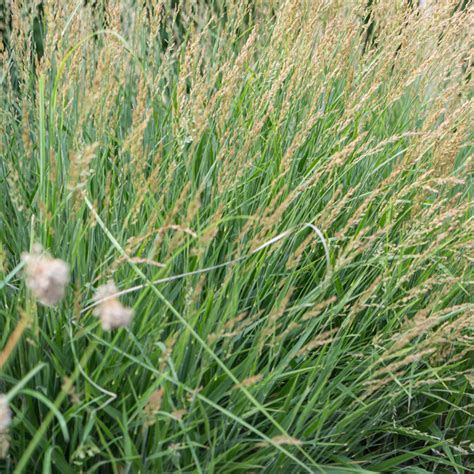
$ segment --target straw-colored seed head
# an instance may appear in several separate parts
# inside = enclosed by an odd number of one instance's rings
[[[5,395],[0,395],[0,433],[5,433],[8,429],[11,423],[11,412],[6,398]]]
[[[245,387],[249,387],[256,384],[262,380],[263,379],[263,375],[261,374],[256,374],[258,375],[251,376],[245,379],[241,382],[241,385]]]
[[[108,331],[116,328],[128,326],[132,320],[133,314],[133,310],[130,308],[124,307],[117,297],[114,296],[118,291],[113,281],[109,281],[107,284],[100,286],[97,290],[94,298],[98,305],[94,311],[94,315],[100,318],[103,329]]]
[[[280,446],[283,445],[290,445],[297,446],[302,444],[302,442],[298,439],[294,437],[284,435],[280,435],[272,438],[271,441],[275,444]],[[258,442],[257,446],[262,447],[270,446],[270,442],[266,441],[264,441],[259,443]]]
[[[186,409],[180,409],[173,411],[171,414],[172,417],[179,421],[186,415],[187,411]]]
[[[26,274],[26,284],[38,301],[44,305],[49,306],[54,306],[64,297],[66,284],[69,282],[69,267],[67,263],[62,260],[53,258],[43,250],[39,244],[35,244],[31,253],[23,253],[22,258],[26,265],[25,276]]]

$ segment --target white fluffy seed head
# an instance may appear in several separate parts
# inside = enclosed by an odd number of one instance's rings
[[[23,253],[22,258],[26,265],[25,269],[26,283],[28,287],[39,302],[46,306],[54,306],[64,297],[66,284],[69,282],[69,267],[67,263],[62,260],[53,258],[43,250],[41,246],[37,244],[34,245],[31,253]]]
[[[117,297],[114,296],[118,291],[113,281],[109,281],[108,283],[97,288],[94,299],[98,304],[94,311],[94,315],[100,318],[103,329],[109,331],[121,327],[128,326],[133,318],[133,310],[130,308],[124,307]]]
[[[11,423],[11,412],[5,395],[0,395],[0,433],[5,433],[8,429]]]

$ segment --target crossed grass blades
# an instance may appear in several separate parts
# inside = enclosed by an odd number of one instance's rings
[[[469,472],[472,450],[472,224],[470,198],[472,191],[472,6],[445,0],[417,8],[389,0],[372,1],[368,18],[365,1],[157,1],[43,2],[40,16],[25,2],[11,2],[11,29],[1,51],[0,96],[0,370],[0,468],[2,472]]]

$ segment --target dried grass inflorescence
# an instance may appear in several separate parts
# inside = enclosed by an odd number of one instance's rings
[[[97,288],[94,299],[97,304],[97,306],[94,311],[94,315],[100,318],[103,329],[109,331],[118,328],[128,326],[133,318],[133,310],[124,306],[115,295],[118,291],[114,281],[109,281],[109,282]]]
[[[181,421],[183,417],[187,414],[187,410],[183,408],[184,409],[180,409],[174,410],[170,415],[178,421]]]
[[[272,443],[266,441],[258,443],[257,442],[257,446],[262,447],[266,447],[270,446],[274,444],[281,446],[281,445],[296,446],[302,445],[302,441],[294,437],[283,435],[278,435],[280,436],[276,436],[271,439]]]
[[[145,421],[145,425],[149,426],[155,423],[156,419],[156,415],[161,409],[164,392],[163,388],[154,391],[150,396],[144,408],[144,412],[146,420]]]
[[[240,384],[241,386],[246,387],[250,387],[258,383],[263,380],[263,376],[262,374],[258,374],[253,376],[248,377],[240,382]],[[237,388],[239,385],[236,385]]]
[[[44,251],[41,245],[35,244],[32,249],[31,253],[24,253],[21,259],[25,262],[26,268],[25,272],[26,278],[26,283],[36,299],[45,306],[53,307],[64,297],[65,292],[65,288],[69,281],[69,265],[62,260],[51,257],[48,253]]]

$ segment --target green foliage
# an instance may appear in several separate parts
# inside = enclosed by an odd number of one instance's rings
[[[2,443],[10,444],[0,472],[330,472],[468,472],[472,437],[472,219],[470,213],[472,141],[472,112],[467,13],[442,4],[425,16],[385,0],[373,10],[377,42],[365,47],[363,5],[335,0],[330,2],[221,2],[216,11],[198,2],[181,2],[178,19],[175,2],[146,2],[144,7],[109,1],[100,19],[91,5],[45,3],[43,55],[39,61],[30,43],[35,17],[22,15],[10,51],[2,57],[0,109],[0,348],[6,349],[22,320],[29,324],[0,370],[0,392],[7,395],[14,417],[8,434],[0,434]],[[36,242],[72,267],[65,299],[55,308],[41,307],[25,284],[20,256]],[[129,327],[106,332],[93,312],[95,288],[111,279],[124,294],[119,299],[136,313]]]

